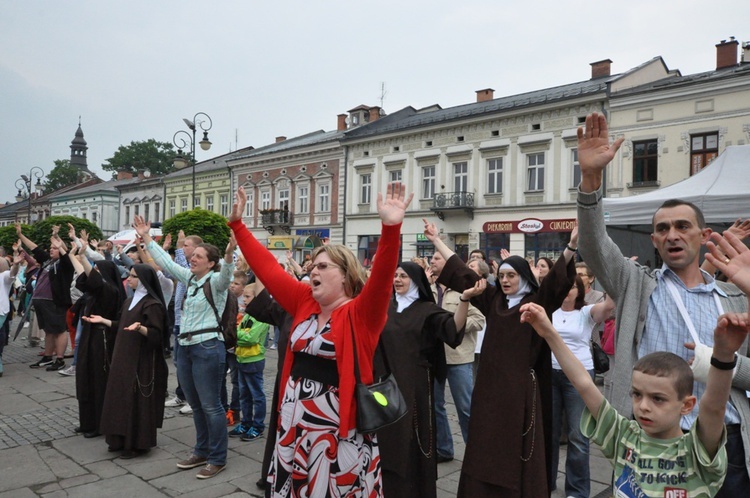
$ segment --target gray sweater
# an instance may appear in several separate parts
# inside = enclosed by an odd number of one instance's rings
[[[582,193],[579,188],[578,196],[579,252],[597,277],[601,285],[616,303],[616,341],[611,390],[604,394],[618,412],[627,417],[632,415],[632,403],[630,397],[631,377],[633,365],[638,358],[637,352],[644,328],[650,297],[657,284],[657,277],[662,270],[652,270],[626,258],[607,234],[604,220],[601,189],[592,193]],[[750,403],[746,393],[750,388],[750,345],[747,339],[739,351],[737,372],[733,380],[730,398],[740,414],[746,465],[750,473]],[[716,284],[728,295],[720,298],[725,312],[746,312],[748,301],[744,294],[734,285],[721,282]]]

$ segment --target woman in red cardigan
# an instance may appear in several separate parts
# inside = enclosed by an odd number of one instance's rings
[[[355,421],[354,380],[354,353],[358,358],[362,382],[372,383],[372,363],[374,351],[385,323],[391,294],[391,285],[398,261],[400,227],[413,194],[407,196],[401,183],[388,184],[385,198],[378,193],[377,210],[382,222],[382,229],[377,256],[366,284],[364,270],[349,249],[341,245],[330,245],[317,248],[313,253],[308,283],[299,282],[284,271],[274,256],[255,239],[242,222],[246,201],[244,189],[239,187],[229,222],[245,259],[276,301],[293,316],[293,325],[280,383],[279,419],[274,452],[268,477],[271,496],[314,497],[380,497],[382,493],[379,451],[376,436],[357,433]],[[356,334],[356,352],[354,346],[352,334]]]

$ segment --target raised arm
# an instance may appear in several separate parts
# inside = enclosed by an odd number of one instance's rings
[[[521,323],[529,323],[541,337],[545,339],[565,374],[581,396],[589,411],[595,419],[598,415],[599,409],[603,401],[604,397],[582,364],[570,350],[551,323],[544,308],[536,303],[526,303],[520,307],[521,317]]]
[[[724,416],[731,389],[732,377],[736,358],[735,354],[742,345],[747,337],[750,324],[747,314],[723,314],[718,320],[717,326],[714,332],[714,342],[712,360],[705,391],[699,404],[698,425],[697,434],[712,459],[718,450],[724,426]],[[715,367],[714,360],[718,361],[717,365],[722,368]]]
[[[610,316],[616,305],[609,295],[605,293],[604,297],[606,298],[604,300],[594,305],[591,310],[591,316],[595,323],[602,323],[607,320]]]
[[[750,219],[743,220],[738,218],[724,233],[730,233],[736,236],[740,240],[745,240],[750,234]],[[716,267],[706,258],[701,265],[701,269],[712,275],[716,272]]]
[[[609,140],[608,126],[604,115],[595,112],[586,117],[585,128],[579,127],[577,131],[578,143],[578,156],[582,177],[580,188],[581,192],[590,193],[599,189],[602,183],[603,172],[608,163],[611,162],[624,140],[622,137],[610,145]]]
[[[21,223],[16,223],[15,225],[17,237],[28,249],[32,251],[37,248],[37,244],[32,241],[25,236],[22,232]]]
[[[433,244],[436,249],[446,261],[456,253],[446,245],[440,237],[439,231],[435,223],[428,222],[426,219],[423,219],[424,225],[424,234],[429,241]]]

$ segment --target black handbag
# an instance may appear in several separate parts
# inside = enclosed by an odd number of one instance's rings
[[[354,360],[355,376],[356,424],[358,432],[366,434],[375,432],[380,429],[396,422],[407,414],[407,406],[389,366],[385,350],[379,340],[378,347],[381,351],[387,374],[372,384],[366,385],[361,382],[355,334],[351,316],[349,316],[351,328],[354,352]]]
[[[598,343],[592,342],[591,348],[594,367],[595,373],[602,374],[608,371],[610,367],[609,358]]]

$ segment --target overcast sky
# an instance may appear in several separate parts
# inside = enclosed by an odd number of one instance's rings
[[[389,114],[409,105],[418,108],[437,103],[445,108],[475,101],[475,90],[492,87],[498,97],[589,79],[591,61],[613,59],[612,73],[620,73],[659,55],[669,67],[688,74],[715,69],[715,44],[734,35],[740,42],[750,40],[750,3],[738,0],[628,1],[612,7],[616,2],[467,0],[254,1],[60,0],[0,0],[0,135],[2,139],[0,201],[13,201],[16,179],[36,165],[48,173],[56,159],[67,159],[80,114],[88,150],[88,167],[107,180],[110,176],[99,167],[122,145],[151,138],[171,143],[174,132],[185,128],[182,119],[203,111],[214,120],[209,136],[214,145],[209,152],[197,151],[198,161],[239,148],[272,143],[277,136],[292,137],[317,130],[335,130],[337,115],[361,104],[380,105],[381,83],[385,84],[384,108]]]

